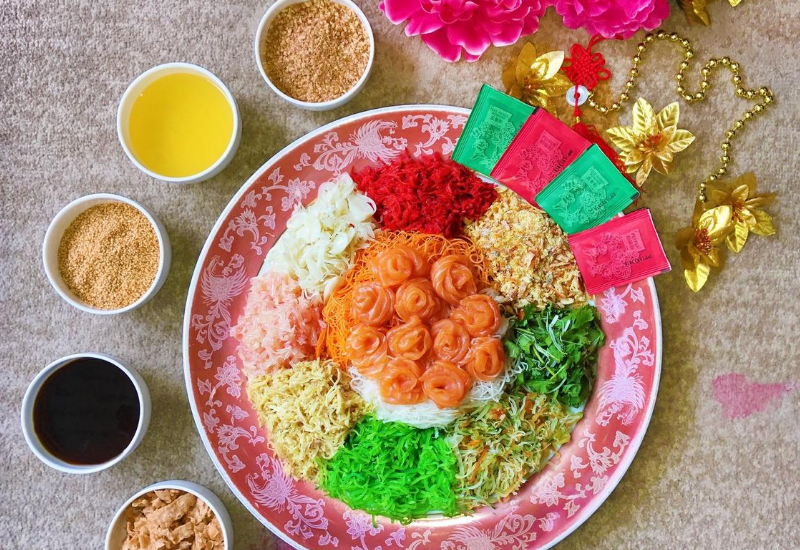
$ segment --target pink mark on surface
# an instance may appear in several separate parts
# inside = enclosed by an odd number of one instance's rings
[[[723,407],[723,415],[730,419],[745,418],[756,412],[762,412],[772,400],[780,401],[784,395],[796,388],[797,384],[787,383],[775,383],[765,384],[754,382],[748,382],[744,375],[732,373],[716,377],[713,382],[714,397]]]

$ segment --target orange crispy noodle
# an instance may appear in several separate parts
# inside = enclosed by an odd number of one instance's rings
[[[378,255],[385,251],[402,245],[417,251],[431,264],[440,258],[451,255],[461,256],[468,259],[474,273],[475,281],[479,290],[489,286],[489,266],[484,253],[466,238],[448,239],[441,235],[402,232],[398,231],[377,231],[373,241],[365,248],[358,251],[353,264],[346,274],[343,281],[330,296],[323,309],[323,317],[328,327],[325,335],[327,351],[331,358],[342,366],[348,364],[346,343],[349,334],[359,322],[352,314],[352,291],[358,283],[377,280],[371,267]],[[396,315],[391,324],[396,325],[401,321]]]

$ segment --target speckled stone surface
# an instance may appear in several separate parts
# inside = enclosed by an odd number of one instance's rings
[[[269,4],[249,1],[154,0],[131,2],[0,0],[0,256],[0,353],[3,378],[0,393],[0,549],[99,549],[114,510],[137,489],[162,479],[189,479],[210,487],[223,498],[234,520],[238,550],[272,549],[273,540],[228,491],[207,455],[194,428],[184,388],[181,353],[182,316],[190,277],[205,236],[231,196],[257,167],[290,141],[336,118],[376,107],[408,103],[471,104],[481,82],[500,86],[501,68],[522,45],[492,50],[478,63],[449,65],[381,17],[376,1],[361,2],[376,34],[377,54],[372,79],[355,101],[331,113],[310,113],[288,107],[269,91],[256,69],[251,46],[257,23]],[[559,549],[800,549],[800,427],[799,349],[800,227],[796,213],[800,139],[800,77],[794,57],[800,26],[800,6],[795,2],[746,1],[735,10],[723,0],[711,4],[712,27],[689,27],[676,7],[664,27],[694,39],[696,58],[728,55],[741,63],[748,85],[769,85],[777,96],[777,106],[751,126],[735,145],[733,173],[755,169],[761,189],[779,192],[778,203],[770,208],[778,223],[777,237],[756,237],[700,295],[691,295],[678,270],[656,279],[663,313],[664,358],[661,388],[650,429],[629,472],[605,505]],[[18,421],[24,388],[39,369],[60,356],[88,349],[110,353],[140,370],[153,395],[153,420],[143,444],[131,457],[109,471],[87,477],[62,475],[43,466],[25,447]],[[174,251],[172,271],[162,293],[140,310],[113,318],[85,315],[63,302],[48,285],[40,260],[40,245],[48,222],[67,201],[92,192],[119,192],[152,208],[168,228]],[[153,181],[134,169],[116,140],[116,105],[127,84],[145,69],[166,61],[189,61],[212,70],[230,87],[240,105],[244,132],[237,157],[221,175],[203,184],[181,187]],[[652,176],[643,202],[651,208],[674,266],[680,262],[671,235],[688,222],[696,183],[716,162],[721,137],[743,105],[720,75],[705,104],[681,107],[681,125],[698,135],[670,177]],[[739,373],[751,382],[790,384],[785,391],[745,417],[732,418],[715,398],[715,380],[731,381]],[[674,100],[674,75],[679,58],[673,45],[659,43],[642,66],[640,94],[658,108]],[[550,11],[534,41],[565,49],[575,40],[587,41],[586,33],[561,29],[559,17]],[[636,42],[602,45],[620,87]],[[731,406],[744,390],[749,400],[764,399],[763,391],[718,382],[718,398]]]

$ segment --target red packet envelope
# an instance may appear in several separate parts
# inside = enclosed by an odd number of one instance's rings
[[[653,223],[649,209],[644,208],[621,217],[617,217],[601,225],[569,236],[568,239],[587,290],[591,294],[597,294],[606,289],[667,272],[671,269],[660,240]]]
[[[535,196],[567,166],[592,144],[590,143],[552,115],[540,107],[529,117],[491,172],[492,177],[514,191],[530,203],[536,205]]]

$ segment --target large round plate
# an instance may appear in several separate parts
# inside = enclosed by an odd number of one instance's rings
[[[326,496],[309,483],[291,480],[268,448],[267,435],[258,425],[256,414],[248,401],[230,327],[243,311],[250,278],[258,273],[268,251],[282,231],[295,205],[312,201],[319,185],[340,173],[391,160],[408,151],[412,154],[451,153],[468,116],[468,110],[443,106],[401,106],[365,112],[329,124],[292,143],[263,165],[234,196],[213,228],[200,255],[189,290],[184,323],[184,365],[187,390],[197,428],[218,471],[248,510],[282,539],[298,548],[409,549],[465,550],[470,549],[516,550],[549,548],[572,532],[602,504],[627,470],[643,438],[655,403],[661,364],[661,326],[656,294],[652,280],[612,289],[595,298],[608,340],[600,355],[596,386],[570,441],[548,467],[522,487],[518,494],[498,507],[478,510],[474,515],[454,518],[430,518],[404,526],[379,518],[373,526],[370,517]]]

